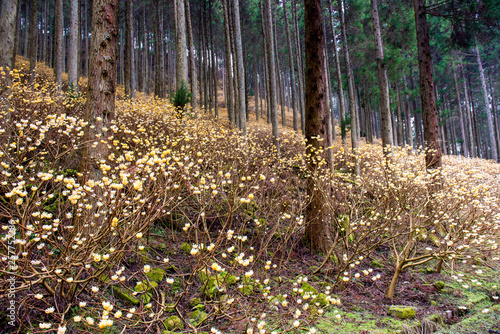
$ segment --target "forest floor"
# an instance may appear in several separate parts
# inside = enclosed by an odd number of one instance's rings
[[[327,183],[330,193],[326,201],[339,243],[332,255],[310,253],[304,238],[303,215],[306,198],[303,136],[280,126],[282,156],[276,157],[271,146],[270,126],[251,113],[246,140],[227,126],[227,112],[221,102],[219,112],[221,123],[198,111],[197,118],[178,119],[169,103],[139,94],[136,101],[124,100],[122,86],[118,89],[116,126],[109,145],[111,154],[101,166],[106,193],[93,193],[93,183],[78,184],[84,175],[77,172],[80,147],[91,144],[80,139],[84,95],[57,92],[51,81],[51,70],[40,64],[36,82],[30,85],[19,75],[10,98],[13,122],[8,125],[2,109],[2,145],[8,133],[16,138],[3,150],[1,184],[2,261],[6,261],[9,219],[18,220],[18,228],[29,232],[20,251],[18,279],[25,283],[15,295],[19,302],[17,327],[9,327],[6,309],[0,310],[0,333],[54,333],[64,327],[63,333],[360,333],[364,334],[397,333],[500,333],[500,265],[498,245],[500,238],[500,165],[486,160],[444,156],[444,180],[437,195],[429,194],[422,152],[397,148],[392,166],[385,166],[379,143],[361,145],[360,154],[363,177],[352,177],[352,157],[337,139],[334,146],[335,170],[315,175],[319,187]],[[393,300],[386,297],[397,259],[409,236],[416,255],[430,255],[428,262],[404,269],[397,282]],[[100,214],[90,210],[98,197],[97,206],[108,208],[109,219],[93,224]],[[39,224],[40,211],[54,219],[52,227]],[[6,283],[1,285],[0,303],[7,305]],[[433,216],[426,217],[429,206],[421,203],[431,199]],[[421,231],[408,230],[413,218]],[[21,60],[18,68],[25,74],[27,65]],[[444,259],[441,272],[437,274],[438,259]],[[24,190],[32,195],[15,200]],[[456,228],[457,222],[475,233]],[[435,216],[443,226],[428,221]],[[291,113],[287,113],[287,125],[292,125]],[[81,91],[85,89],[85,79],[81,79]],[[392,178],[384,168],[392,168]],[[356,228],[346,233],[348,224]],[[251,112],[255,102],[250,98]]]

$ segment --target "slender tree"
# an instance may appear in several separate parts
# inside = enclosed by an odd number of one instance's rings
[[[295,82],[294,59],[293,53],[292,42],[289,25],[287,9],[287,0],[283,0],[284,17],[284,21],[287,41],[288,53],[289,60],[290,82],[291,87],[290,91],[293,113],[293,127],[294,131],[298,131],[298,111]]]
[[[126,51],[125,74],[125,94],[131,98],[135,98],[136,83],[134,74],[135,70],[135,66],[134,41],[134,36],[133,13],[133,4],[134,0],[127,0],[126,7]]]
[[[424,125],[424,139],[426,151],[426,166],[428,170],[435,169],[441,167],[441,149],[439,141],[438,122],[438,116],[434,88],[433,69],[429,39],[429,35],[425,4],[426,0],[414,0],[414,8],[416,29],[418,56],[420,86],[420,90],[422,113]]]
[[[384,49],[382,39],[377,0],[371,0],[371,9],[373,24],[373,31],[375,43],[377,68],[378,70],[379,87],[380,91],[381,113],[382,143],[384,150],[386,154],[392,153],[393,140],[390,105],[389,94],[389,86],[385,61],[384,60]]]
[[[79,40],[78,7],[78,0],[70,0],[70,32],[69,37],[68,60],[68,85],[77,91],[78,88],[78,46]]]
[[[221,0],[223,5],[224,14],[225,36],[226,57],[225,61],[226,63],[227,87],[227,98],[226,103],[228,111],[228,117],[231,125],[235,125],[235,115],[233,94],[234,90],[233,84],[234,82],[233,67],[232,65],[231,38],[229,20],[228,0]]]
[[[63,0],[56,0],[55,31],[54,30],[55,36],[55,56],[54,54],[55,62],[54,74],[56,82],[60,87],[62,84],[62,71],[64,58],[63,57],[63,42],[64,44],[63,35]]]
[[[299,109],[301,117],[301,129],[305,134],[305,108],[304,85],[304,79],[303,64],[299,33],[297,14],[296,1],[298,0],[291,0],[292,8],[293,38],[295,45],[295,53],[297,61],[298,85],[298,101]]]
[[[355,162],[355,174],[358,175],[360,174],[360,170],[358,154],[358,124],[357,117],[356,104],[354,92],[354,75],[352,69],[350,58],[349,50],[349,46],[347,40],[347,31],[345,23],[344,15],[344,11],[342,3],[342,0],[338,0],[338,9],[340,17],[339,21],[341,26],[342,35],[344,55],[345,64],[347,73],[349,104],[351,132],[351,138],[352,148],[354,156]]]
[[[342,75],[339,56],[334,23],[333,14],[332,0],[329,1],[330,24],[331,28],[333,37],[333,47],[335,62],[335,73],[337,81],[338,96],[339,106],[339,111],[341,130],[342,142],[344,146],[346,142],[346,133],[345,129],[346,123],[346,113],[344,95]]]
[[[271,119],[273,142],[279,155],[280,148],[279,146],[278,121],[277,99],[276,78],[276,66],[275,62],[276,58],[273,34],[273,28],[272,11],[271,4],[270,0],[265,0],[265,17],[267,37],[268,66],[269,80],[270,113]]]
[[[35,69],[37,57],[37,47],[38,43],[37,42],[38,38],[37,29],[38,25],[37,4],[37,0],[32,0],[30,6],[30,12],[29,35],[29,48],[28,55],[30,62],[30,82],[32,82],[34,78],[35,74]]]
[[[191,94],[191,105],[193,109],[197,109],[197,94],[196,96],[197,88],[196,61],[195,56],[194,40],[191,20],[190,5],[189,0],[185,0],[185,5],[187,29],[187,36],[189,48],[189,70],[190,74]]]
[[[238,68],[238,92],[239,110],[236,111],[239,113],[239,123],[240,129],[245,137],[247,132],[246,123],[246,110],[245,87],[245,77],[243,53],[241,30],[240,12],[239,5],[239,0],[233,0],[234,18],[234,28],[236,55],[237,64]]]
[[[465,157],[469,157],[468,143],[468,139],[466,134],[466,130],[463,111],[462,107],[462,103],[460,93],[458,82],[457,70],[456,69],[457,65],[452,63],[453,69],[454,84],[457,103],[458,115],[459,119],[461,136],[462,140],[462,147],[461,152]]]
[[[165,98],[165,72],[164,50],[163,43],[163,17],[160,16],[160,12],[162,8],[162,3],[161,1],[154,10],[154,14],[155,22],[154,26],[155,48],[155,87],[154,92],[155,96],[161,98]]]
[[[308,174],[306,185],[309,202],[306,208],[306,238],[310,244],[310,248],[315,251],[325,252],[329,250],[331,242],[329,223],[325,216],[324,195],[317,184],[315,175],[322,157],[320,151],[320,138],[325,138],[325,99],[326,95],[325,88],[325,68],[323,32],[321,14],[321,0],[304,0],[305,16],[305,51],[306,55],[305,86],[305,95],[306,115],[305,124],[306,150]]]
[[[487,87],[484,71],[481,59],[478,45],[476,40],[475,51],[478,65],[481,84],[484,102],[487,119],[488,130],[490,145],[491,152],[491,156],[494,161],[498,162],[498,152],[496,144],[495,135],[495,130],[493,122],[493,119],[491,111],[489,93]]]

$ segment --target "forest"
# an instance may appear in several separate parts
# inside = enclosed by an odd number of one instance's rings
[[[0,333],[248,333],[359,333],[363,334],[428,333],[500,333],[500,2],[493,0],[0,0]]]

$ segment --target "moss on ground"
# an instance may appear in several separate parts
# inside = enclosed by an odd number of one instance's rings
[[[404,324],[409,327],[417,325],[419,321],[409,320],[402,320],[391,317],[381,317],[368,312],[360,313],[346,313],[335,309],[334,311],[328,312],[318,322],[317,327],[321,333],[334,333],[351,334],[360,333],[364,331],[369,333],[388,334],[392,334],[401,333]],[[337,314],[340,314],[341,319],[336,319]]]

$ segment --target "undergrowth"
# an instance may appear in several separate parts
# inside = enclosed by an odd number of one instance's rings
[[[317,332],[316,321],[326,313],[341,325],[346,313],[336,311],[342,303],[344,291],[354,284],[370,286],[383,279],[383,271],[369,266],[374,253],[385,254],[386,265],[403,270],[438,259],[446,264],[478,260],[498,265],[499,209],[498,174],[488,175],[489,163],[485,168],[454,162],[432,175],[425,171],[423,153],[402,147],[388,162],[378,146],[366,145],[360,149],[361,177],[351,174],[354,164],[349,149],[335,145],[335,166],[322,163],[316,176],[306,170],[303,137],[292,132],[281,133],[281,156],[277,156],[268,130],[254,127],[244,139],[238,131],[204,118],[179,118],[169,102],[142,95],[133,100],[116,99],[116,116],[102,136],[85,142],[84,135],[90,124],[83,119],[85,83],[76,94],[60,92],[50,79],[50,71],[40,65],[34,84],[27,84],[27,64],[21,61],[15,71],[2,70],[0,81],[9,76],[13,83],[7,104],[2,104],[0,127],[0,217],[2,225],[2,274],[16,283],[2,282],[0,302],[8,304],[15,294],[17,332],[91,332],[99,328],[110,333],[163,332],[240,332],[255,333],[302,331]],[[324,191],[333,233],[331,253],[308,256],[312,264],[305,264],[300,275],[289,267],[298,253],[305,254],[303,211],[308,202],[304,180],[313,177],[319,190]],[[79,167],[82,147],[97,145],[97,140],[108,145],[108,157],[98,162],[103,177],[91,180]]]

